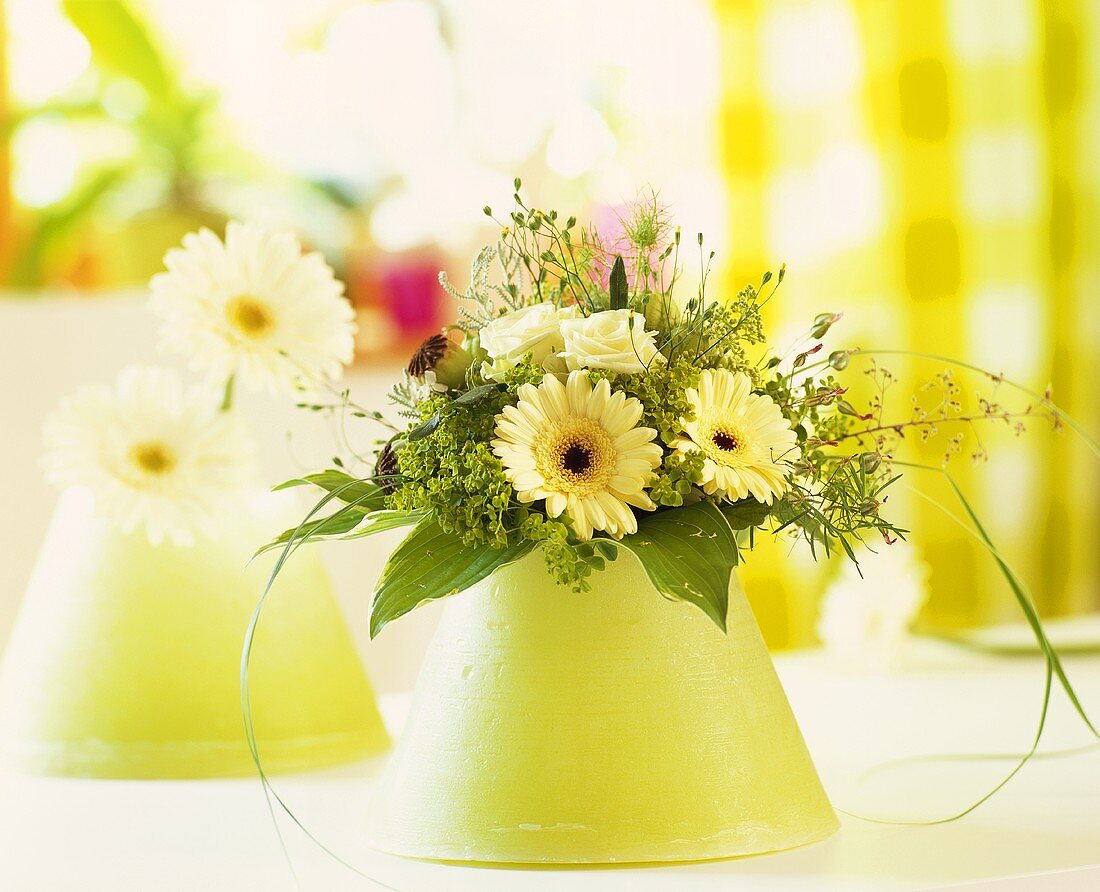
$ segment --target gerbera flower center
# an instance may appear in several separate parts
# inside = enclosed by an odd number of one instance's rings
[[[267,303],[251,295],[239,295],[226,302],[225,315],[231,326],[239,333],[250,339],[259,339],[268,335],[275,328],[275,317]]]
[[[128,456],[133,464],[146,475],[155,477],[165,475],[171,472],[178,464],[178,459],[175,453],[168,445],[161,441],[147,441],[133,445]]]
[[[740,419],[721,413],[703,413],[700,423],[701,445],[705,454],[719,464],[729,466],[739,466],[747,460],[753,450],[753,439]]]
[[[713,434],[712,439],[716,446],[726,452],[738,452],[742,450],[743,444],[739,437],[735,433],[731,433],[724,430],[718,430]]]
[[[568,447],[562,457],[562,465],[564,471],[575,474],[582,474],[589,469],[592,463],[592,453],[583,445],[573,445]]]
[[[605,489],[613,473],[617,456],[613,443],[607,433],[596,420],[574,415],[546,426],[535,448],[536,467],[546,482],[547,488],[580,496]]]

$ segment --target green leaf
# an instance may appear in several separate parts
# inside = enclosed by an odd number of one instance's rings
[[[638,533],[623,538],[620,543],[637,556],[654,586],[667,598],[684,600],[698,607],[725,632],[730,576],[738,561],[737,546],[733,531],[720,510],[710,501],[701,501],[689,506],[648,515],[640,521]]]
[[[772,511],[772,506],[762,503],[751,497],[748,497],[733,503],[724,503],[720,505],[719,509],[731,528],[735,531],[762,526]]]
[[[292,540],[300,544],[335,537],[339,537],[355,528],[364,518],[363,512],[355,510],[352,506],[346,505],[332,515],[298,525],[283,532],[275,539],[263,546],[256,554],[257,556],[275,548],[283,546]]]
[[[94,57],[99,64],[140,84],[153,99],[169,103],[176,102],[178,95],[174,77],[170,75],[164,56],[155,45],[146,27],[135,15],[129,6],[119,0],[64,0],[63,8],[66,15],[88,40]]]
[[[302,485],[314,485],[332,494],[341,501],[356,506],[363,514],[385,508],[385,494],[381,487],[372,481],[359,479],[343,471],[331,469],[323,472],[289,480],[275,487],[275,491],[283,490]]]
[[[453,400],[453,405],[466,405],[478,403],[499,389],[495,383],[482,385],[475,387]]]
[[[628,303],[628,286],[624,262],[622,256],[617,255],[609,277],[610,308],[613,310],[626,308]]]
[[[465,545],[458,536],[444,531],[434,519],[424,518],[391,556],[384,569],[373,599],[370,620],[370,637],[375,637],[386,624],[425,603],[461,592],[488,576],[498,568],[516,561],[532,549],[534,544],[528,541],[502,549]]]
[[[441,413],[435,413],[425,421],[408,432],[406,439],[411,442],[423,439],[432,434],[439,426],[443,419]]]
[[[418,511],[412,512],[393,510],[373,511],[365,516],[356,527],[339,538],[347,540],[361,538],[389,530],[419,523],[425,517],[425,512]]]

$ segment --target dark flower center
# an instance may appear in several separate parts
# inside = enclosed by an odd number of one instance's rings
[[[574,474],[582,474],[590,469],[592,465],[592,452],[585,447],[574,443],[566,449],[562,457],[562,466],[564,470]]]
[[[714,444],[724,451],[731,452],[739,452],[743,445],[740,439],[733,435],[725,431],[717,431],[712,437]]]

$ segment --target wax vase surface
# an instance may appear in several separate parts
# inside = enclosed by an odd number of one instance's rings
[[[410,857],[454,861],[518,863],[629,863],[713,859],[786,849],[828,837],[838,826],[739,583],[732,579],[726,636],[698,608],[661,597],[634,558],[625,554],[592,578],[592,592],[576,594],[554,584],[537,551],[449,600],[419,678],[408,722],[371,805],[369,840],[377,849]]]
[[[94,514],[90,493],[69,489],[62,496],[43,545],[0,671],[0,753],[16,768],[36,773],[94,777],[169,778],[250,775],[256,771],[245,740],[240,697],[240,656],[246,628],[272,566],[273,554],[245,566],[250,556],[274,531],[293,524],[294,507],[277,494],[247,500],[218,537],[189,546],[152,545],[142,530],[124,535]],[[260,620],[251,661],[251,698],[260,755],[267,772],[303,769],[349,760],[385,749],[390,744],[372,692],[318,556],[302,548],[279,575]]]

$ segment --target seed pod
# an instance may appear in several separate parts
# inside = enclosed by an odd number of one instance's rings
[[[426,339],[412,356],[406,370],[411,377],[422,382],[428,372],[433,372],[436,381],[452,389],[459,389],[464,385],[466,372],[472,361],[472,355],[444,334],[437,334]]]
[[[811,331],[811,336],[818,339],[822,338],[835,323],[841,318],[840,314],[832,313],[821,313],[815,317]]]
[[[389,495],[397,489],[400,473],[397,455],[391,441],[385,444],[378,454],[374,471],[376,482],[385,494]]]

